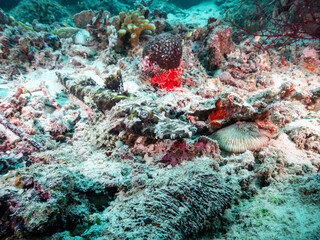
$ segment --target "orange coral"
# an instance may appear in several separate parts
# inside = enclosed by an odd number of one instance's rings
[[[213,125],[219,127],[221,126],[220,120],[224,120],[225,119],[227,115],[226,111],[223,107],[222,105],[225,105],[227,102],[220,99],[219,99],[216,104],[217,110],[210,114],[209,115],[210,121],[211,119],[210,125]],[[233,102],[233,96],[231,95],[229,96],[228,97],[228,102],[231,103]]]
[[[270,121],[266,119],[264,120],[255,120],[255,122],[259,127],[260,128],[266,130],[267,130],[272,134],[278,131],[278,128]]]
[[[226,117],[226,114],[222,107],[221,106],[221,99],[219,99],[216,104],[217,110],[210,114],[209,113],[210,121],[211,119],[210,125],[219,126],[217,127],[222,126],[220,125],[222,124],[217,121],[222,120]]]

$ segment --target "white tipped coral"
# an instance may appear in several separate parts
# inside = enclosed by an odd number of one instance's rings
[[[244,152],[247,150],[255,151],[260,149],[265,146],[266,146],[271,136],[270,132],[259,128],[257,124],[255,123],[241,122],[237,122],[237,123],[229,126],[225,128],[221,129],[214,134],[213,137],[218,143],[220,148],[229,152],[240,153]]]

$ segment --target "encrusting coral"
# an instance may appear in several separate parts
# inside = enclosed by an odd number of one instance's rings
[[[137,46],[139,42],[139,38],[141,34],[144,30],[153,31],[155,30],[155,25],[149,22],[149,20],[145,19],[145,18],[139,8],[138,10],[126,12],[120,12],[119,14],[119,18],[116,24],[116,28],[118,35],[118,46],[122,46],[125,42],[128,38],[132,47],[133,47]]]

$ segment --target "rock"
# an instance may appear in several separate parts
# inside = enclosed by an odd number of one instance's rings
[[[90,34],[87,30],[83,29],[80,30],[74,35],[73,40],[74,44],[86,46],[91,39],[91,35]]]
[[[74,15],[73,20],[74,23],[77,28],[85,28],[87,25],[92,23],[92,20],[94,16],[94,14],[92,10],[86,10],[84,11],[83,11]]]

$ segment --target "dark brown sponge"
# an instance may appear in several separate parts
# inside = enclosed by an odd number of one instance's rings
[[[149,60],[158,64],[160,68],[167,70],[176,68],[180,65],[180,61],[182,56],[182,45],[180,40],[175,36],[171,34],[167,33],[163,33],[152,38],[146,45],[143,51],[143,57],[149,56]]]

